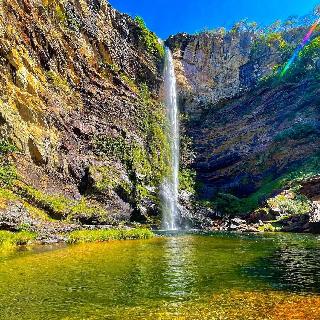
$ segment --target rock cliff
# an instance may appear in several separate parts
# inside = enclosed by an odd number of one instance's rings
[[[155,35],[146,28],[142,20],[135,21],[130,17],[115,10],[103,0],[3,0],[0,5],[0,157],[1,209],[3,216],[17,206],[33,215],[85,223],[114,223],[131,220],[145,221],[158,213],[158,189],[161,179],[168,171],[168,144],[165,132],[165,111],[159,100],[158,93],[162,81],[163,49]]]
[[[279,72],[307,31],[307,27],[300,27],[281,32],[263,33],[234,29],[228,32],[207,32],[196,35],[180,34],[170,37],[166,43],[173,51],[178,82],[183,131],[189,143],[189,148],[196,157],[192,160],[188,159],[188,166],[196,171],[198,186],[198,199],[210,200],[215,207],[226,213],[244,213],[252,211],[265,202],[266,199],[284,188],[289,182],[319,173],[318,159],[319,142],[317,138],[320,127],[318,107],[319,103],[319,30],[315,33],[308,46],[300,53],[300,57],[287,74],[281,78]]]

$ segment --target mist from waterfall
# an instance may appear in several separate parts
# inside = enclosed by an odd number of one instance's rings
[[[163,204],[162,208],[163,212],[163,228],[167,230],[178,230],[178,196],[179,176],[178,178],[179,170],[179,130],[178,111],[176,85],[176,80],[172,55],[170,50],[166,47],[164,77],[164,87],[165,103],[167,110],[167,114],[169,126],[169,131],[168,133],[170,141],[171,163],[171,174],[163,184],[162,189]]]

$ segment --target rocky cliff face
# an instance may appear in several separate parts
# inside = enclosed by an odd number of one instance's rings
[[[181,106],[193,118],[201,114],[203,110],[224,100],[232,98],[254,87],[261,78],[269,74],[273,68],[284,61],[288,56],[287,54],[291,47],[296,46],[304,35],[306,28],[298,28],[282,34],[260,35],[254,32],[242,31],[235,29],[227,33],[223,32],[202,33],[198,35],[178,34],[169,38],[165,43],[174,51],[176,70],[180,92]]]
[[[113,223],[120,220],[143,219],[157,212],[159,183],[168,170],[168,145],[165,134],[165,113],[158,99],[163,60],[163,53],[154,34],[148,31],[143,24],[133,21],[129,16],[119,13],[103,0],[74,0],[70,1],[50,0],[3,0],[0,5],[0,110],[1,166],[0,175],[2,211],[10,212],[10,207],[18,202],[35,214],[42,210],[52,218],[69,219],[86,223]]]
[[[226,212],[233,213],[237,212],[244,213],[253,210],[273,193],[282,188],[284,184],[300,175],[316,174],[317,170],[319,141],[316,137],[320,130],[319,114],[317,110],[319,103],[319,92],[317,63],[319,55],[318,45],[318,33],[314,34],[313,42],[300,54],[300,60],[294,65],[289,73],[282,79],[276,71],[287,60],[306,33],[306,28],[301,27],[281,33],[261,34],[233,30],[227,33],[205,33],[198,35],[179,34],[168,39],[167,44],[173,50],[179,87],[180,102],[184,132],[192,140],[191,149],[196,155],[191,167],[196,170],[199,185],[198,190],[200,198],[213,200],[217,207]]]

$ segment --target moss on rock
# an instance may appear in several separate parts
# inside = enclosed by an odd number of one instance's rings
[[[46,211],[52,218],[70,221],[79,221],[84,222],[94,220],[101,223],[107,222],[111,223],[114,221],[110,217],[108,212],[97,203],[93,203],[90,199],[83,197],[79,200],[72,200],[60,195],[52,195],[46,194],[32,187],[19,182],[16,186],[18,195],[35,206]]]

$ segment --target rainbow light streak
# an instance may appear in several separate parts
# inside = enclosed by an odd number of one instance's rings
[[[320,19],[318,19],[310,29],[302,41],[293,54],[293,55],[287,63],[281,73],[281,77],[285,75],[285,74],[296,59],[301,51],[303,49],[310,39],[311,36],[317,27],[320,23]]]

